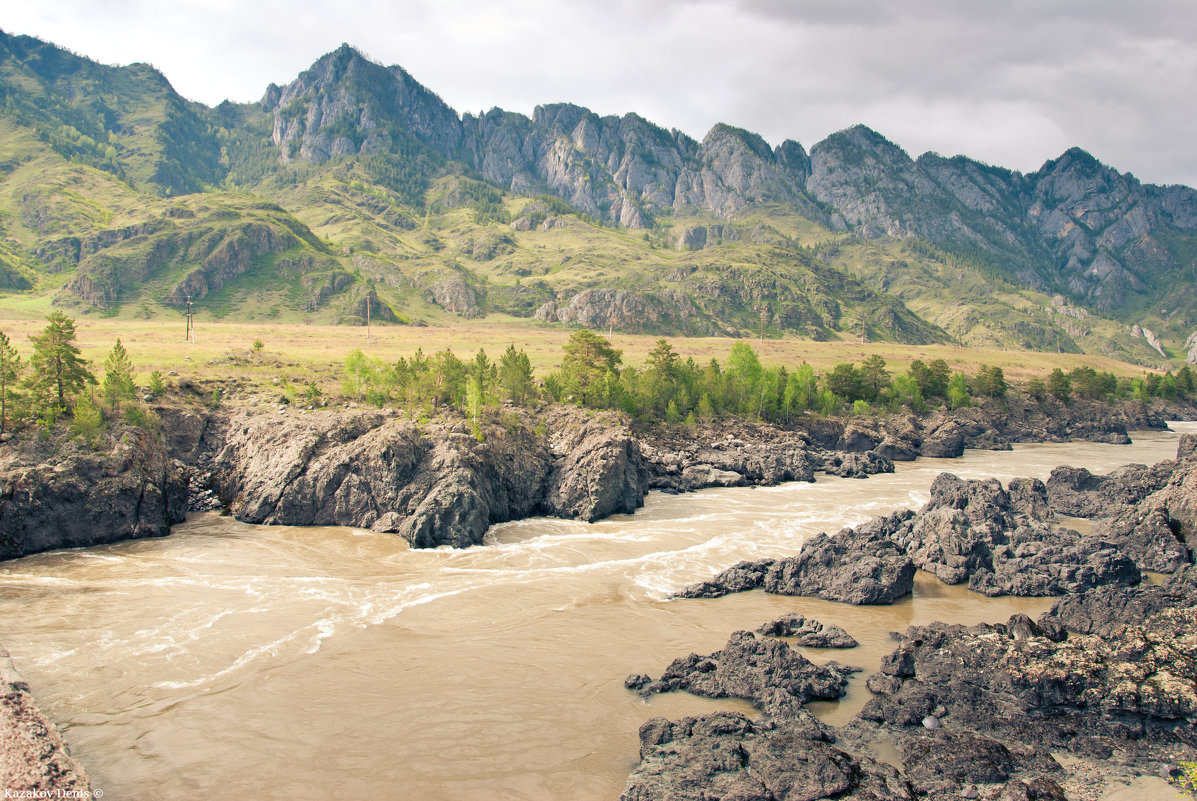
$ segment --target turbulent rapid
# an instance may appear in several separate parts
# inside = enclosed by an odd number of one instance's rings
[[[920,575],[913,596],[890,607],[853,607],[812,599],[745,593],[716,600],[667,601],[668,595],[739,560],[795,554],[806,537],[927,501],[930,482],[943,470],[968,478],[1046,476],[1054,466],[1067,463],[1103,473],[1127,462],[1155,462],[1175,455],[1176,432],[1139,432],[1131,446],[1076,443],[1015,446],[1010,452],[970,451],[961,459],[922,459],[866,480],[831,478],[767,488],[715,489],[684,495],[650,494],[642,511],[592,524],[536,518],[492,527],[484,547],[411,551],[398,536],[346,528],[258,527],[210,514],[194,515],[168,538],[28,557],[0,566],[0,638],[106,799],[375,797],[397,799],[615,799],[637,759],[637,728],[652,716],[678,717],[718,708],[749,709],[742,703],[665,694],[646,702],[622,687],[629,672],[657,673],[676,656],[719,649],[734,629],[754,628],[789,610],[845,627],[862,647],[833,655],[805,649],[815,662],[833,658],[865,667],[842,702],[817,705],[816,712],[834,724],[850,719],[868,694],[862,680],[892,647],[888,632],[935,620],[971,623],[1045,611],[1052,599],[986,598]]]

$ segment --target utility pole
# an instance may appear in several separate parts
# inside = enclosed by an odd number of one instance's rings
[[[192,302],[189,295],[187,297],[186,324],[185,342],[195,343],[194,330],[194,321],[192,309]]]
[[[371,302],[370,293],[368,292],[366,296],[367,326],[367,342],[371,342]]]

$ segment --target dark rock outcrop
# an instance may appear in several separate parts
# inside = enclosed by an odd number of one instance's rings
[[[1057,513],[1086,518],[1109,516],[1124,506],[1135,505],[1164,486],[1175,468],[1175,462],[1166,461],[1155,465],[1127,464],[1106,475],[1095,475],[1083,468],[1064,466],[1054,468],[1046,484],[1050,507]]]
[[[986,784],[991,785],[1007,782],[1017,773],[1029,771],[1040,773],[1060,773],[1061,767],[1050,755],[1038,753],[1031,748],[1004,744],[996,740],[969,732],[939,728],[929,731],[916,728],[901,733],[893,739],[903,764],[903,774],[917,793],[932,798],[954,797],[966,785]]]
[[[849,674],[859,669],[845,667],[832,662],[822,666],[815,665],[781,640],[757,637],[747,631],[737,631],[732,634],[724,648],[708,656],[693,654],[674,660],[657,680],[642,687],[641,695],[682,690],[708,698],[738,698],[748,701],[771,717],[797,712],[809,699],[831,700],[843,697]]]
[[[682,598],[716,597],[763,586],[766,592],[789,595],[810,596],[853,604],[889,604],[912,591],[915,565],[891,539],[894,529],[899,527],[913,514],[907,511],[884,518],[877,518],[856,529],[847,528],[835,535],[822,533],[806,541],[797,555],[780,559],[737,563],[710,580],[688,586],[675,595]]]
[[[820,467],[818,451],[804,432],[785,430],[772,425],[739,421],[714,421],[704,423],[693,435],[665,430],[642,434],[639,438],[651,488],[677,492],[689,491],[706,487],[752,485],[770,486],[786,481],[813,481],[815,470]]]
[[[1115,748],[1141,760],[1177,744],[1197,745],[1192,726],[1197,717],[1197,664],[1192,658],[1197,642],[1192,623],[1192,581],[1187,571],[1165,587],[1101,588],[1064,599],[1037,624],[1018,614],[1003,625],[958,626],[939,623],[911,627],[868,685],[877,695],[867,703],[860,717],[892,727],[916,726],[937,708],[946,725],[1008,742],[1104,758]],[[1123,601],[1127,610],[1102,610],[1102,605]]]
[[[820,534],[806,542],[799,554],[775,561],[765,577],[764,586],[767,592],[789,595],[812,596],[834,601],[855,604],[888,604],[912,592],[915,565],[902,549],[889,538],[888,531],[895,518],[878,518],[864,526],[854,529],[845,529],[835,535]]]
[[[756,723],[739,714],[725,712],[672,722],[658,717],[640,727],[640,764],[630,777],[620,801],[705,801],[709,799],[736,799],[740,801],[766,801],[833,798],[849,801],[913,801],[917,797],[895,768],[866,757],[856,757],[834,746],[831,734],[805,711],[786,721],[784,726]]]
[[[73,440],[52,451],[52,443],[26,442],[8,449],[0,464],[0,560],[48,550],[104,544],[130,539],[166,536],[172,524],[183,521],[187,508],[187,482],[181,466],[170,459],[161,437],[151,431],[120,425],[108,431],[95,452]]]
[[[1099,537],[1085,537],[1068,529],[1052,527],[1043,519],[1048,516],[1046,488],[1042,482],[1027,480],[1011,481],[1011,492],[1004,491],[997,479],[966,481],[944,472],[931,485],[931,499],[918,513],[892,532],[895,540],[905,549],[918,567],[933,573],[948,585],[969,581],[970,589],[990,595],[1020,595],[1041,596],[1080,591],[1095,586],[1112,583],[1128,585],[1141,580],[1135,563]]]
[[[225,422],[212,463],[215,486],[230,512],[245,522],[299,525],[353,525],[398,533],[417,547],[478,545],[491,524],[543,513],[591,521],[618,512],[632,512],[642,501],[645,483],[636,443],[613,416],[590,416],[578,410],[564,410],[551,417],[547,438],[537,435],[529,424],[494,431],[481,442],[465,431],[465,425],[437,425],[426,431],[387,412],[319,413],[285,416],[237,412]]]
[[[710,580],[693,584],[679,591],[675,597],[682,598],[716,598],[732,593],[751,590],[762,586],[769,571],[776,562],[772,558],[755,562],[741,561],[723,571]]]
[[[794,645],[806,647],[835,648],[857,648],[858,642],[842,628],[834,624],[826,624],[816,620],[806,618],[798,614],[790,613],[760,627],[756,631],[762,635],[778,637],[791,637]]]
[[[549,436],[549,446],[556,463],[547,479],[544,507],[548,513],[557,516],[592,521],[617,513],[631,513],[642,504],[647,481],[638,445],[627,430],[608,415],[581,418],[567,415],[564,419],[556,422],[556,431]]]
[[[876,451],[854,452],[845,452],[833,451],[824,454],[820,462],[820,469],[829,475],[848,478],[866,478],[871,475],[894,472],[894,464],[889,458],[880,454]]]
[[[1092,634],[1107,638],[1114,636],[1127,627],[1138,626],[1161,612],[1172,609],[1197,609],[1197,567],[1189,565],[1176,572],[1167,582],[1161,585],[1145,585],[1131,588],[1110,586],[1095,588],[1081,594],[1063,596],[1054,603],[1052,609],[1040,617],[1039,624],[1044,630],[1057,632],[1064,630],[1080,634]]]

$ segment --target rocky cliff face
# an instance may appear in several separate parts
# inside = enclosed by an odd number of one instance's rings
[[[339,156],[388,152],[402,136],[411,134],[445,157],[455,152],[461,139],[461,123],[456,113],[399,66],[385,67],[370,61],[346,44],[318,60],[286,87],[268,89],[261,105],[273,115],[272,141],[280,150],[281,161],[297,160],[319,164]]]
[[[488,429],[484,443],[467,433],[465,424],[436,424],[425,429],[387,412],[289,414],[239,411],[220,421],[208,439],[217,449],[208,463],[220,498],[232,514],[245,522],[296,525],[350,525],[397,533],[416,547],[479,545],[489,525],[542,513],[591,521],[618,512],[631,512],[642,503],[645,485],[638,449],[624,426],[612,416],[591,417],[578,410],[558,410],[549,417],[545,436],[537,435],[530,421],[502,429]]]
[[[102,452],[94,452],[73,441],[54,449],[54,441],[30,441],[7,447],[0,464],[0,560],[54,549],[97,545],[129,539],[166,536],[172,524],[183,521],[187,507],[187,484],[181,468],[170,459],[161,437],[145,430],[124,426],[109,431]]]

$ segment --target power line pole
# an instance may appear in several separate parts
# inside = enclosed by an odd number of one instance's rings
[[[367,342],[371,342],[371,302],[370,293],[368,292],[366,296],[367,326]]]
[[[194,320],[192,308],[192,302],[189,295],[187,296],[186,325],[185,341],[195,343],[194,328]]]

